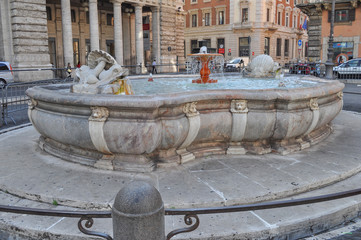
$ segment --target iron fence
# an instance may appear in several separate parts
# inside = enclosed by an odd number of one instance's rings
[[[319,63],[311,62],[299,62],[293,63],[295,62],[289,62],[285,67],[289,74],[298,74],[309,75],[313,75],[317,77],[325,77],[326,73],[326,67],[324,63],[317,62]]]
[[[322,78],[326,76],[326,67],[325,63],[315,62],[289,62],[285,68],[290,74],[294,74],[313,75],[317,77],[321,77]],[[357,79],[361,80],[361,60],[356,59],[348,63],[348,62],[341,64],[333,66],[333,79],[345,79],[350,80]]]
[[[7,83],[4,87],[0,89],[1,101],[0,109],[1,115],[1,120],[0,125],[8,125],[8,120],[12,121],[15,126],[18,122],[22,122],[27,120],[27,112],[29,97],[24,93],[27,89],[35,86],[53,84],[64,83],[73,81],[73,78],[65,78],[63,79],[56,79],[37,81],[33,82],[19,83]]]
[[[219,214],[250,211],[289,207],[323,202],[355,196],[361,194],[361,188],[358,189],[323,195],[305,198],[280,201],[275,201],[245,205],[241,205],[222,207],[203,208],[185,209],[165,209],[163,214],[166,216],[183,215],[184,217],[184,223],[190,227],[183,228],[174,230],[167,234],[166,239],[169,240],[175,236],[182,233],[191,232],[197,229],[200,224],[200,221],[198,215],[207,214]],[[108,234],[92,231],[90,230],[94,223],[94,218],[112,218],[112,211],[69,211],[49,209],[28,208],[0,205],[0,212],[19,214],[59,217],[76,218],[80,218],[78,222],[78,229],[86,235],[90,235],[100,237],[109,240],[113,240],[113,238]],[[118,226],[113,225],[113,229]],[[140,189],[134,189],[138,191]]]

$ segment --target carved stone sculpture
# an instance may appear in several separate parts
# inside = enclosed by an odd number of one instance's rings
[[[247,75],[250,77],[255,77],[259,78],[264,77],[273,77],[274,75],[280,68],[279,64],[273,61],[272,57],[268,55],[263,54],[258,56],[253,59],[251,63],[247,66],[246,70],[248,73]]]
[[[123,79],[124,77],[128,75],[128,71],[122,68],[111,55],[103,51],[99,50],[96,50],[89,53],[88,60],[88,65],[84,65],[77,69],[76,70],[76,74],[80,81],[72,86],[71,91],[75,93],[83,93],[94,94],[99,93],[104,94],[112,94],[118,92],[120,88],[119,79]]]

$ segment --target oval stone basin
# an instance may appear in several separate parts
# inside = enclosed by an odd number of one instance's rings
[[[337,81],[329,81],[306,77],[313,84],[303,87],[263,89],[203,89],[193,91],[124,96],[100,94],[96,95],[75,93],[69,93],[70,85],[39,86],[29,89],[27,93],[31,100],[29,107],[29,118],[34,126],[41,135],[39,145],[46,152],[67,160],[103,169],[138,172],[148,172],[160,167],[171,167],[204,156],[222,154],[264,154],[272,152],[286,154],[307,148],[325,139],[332,131],[331,122],[343,108],[342,91],[345,85]]]

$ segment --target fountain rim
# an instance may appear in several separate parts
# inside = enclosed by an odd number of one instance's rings
[[[336,80],[325,80],[316,78],[312,79],[308,77],[306,80],[319,82],[320,84],[310,87],[286,89],[277,89],[273,88],[267,89],[214,89],[200,90],[172,93],[165,93],[150,95],[117,95],[97,94],[95,98],[93,94],[86,94],[66,92],[59,92],[59,90],[70,88],[71,84],[62,84],[38,86],[29,89],[25,92],[31,99],[58,104],[69,105],[96,106],[131,107],[157,108],[161,106],[172,105],[187,102],[192,102],[212,99],[227,100],[238,99],[264,101],[274,101],[278,100],[287,101],[294,101],[320,97],[321,96],[335,94],[343,91],[344,84]]]
[[[215,53],[195,53],[193,54],[187,54],[187,56],[203,56],[201,55],[208,56],[225,56],[223,54]]]

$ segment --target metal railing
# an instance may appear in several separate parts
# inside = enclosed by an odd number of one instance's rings
[[[288,73],[293,74],[313,75],[317,77],[325,77],[326,73],[326,68],[325,64],[321,63],[307,62],[300,62],[294,63],[290,62],[292,63],[288,63],[285,69],[288,69]]]
[[[326,76],[326,67],[325,63],[316,62],[299,62],[295,63],[291,62],[292,63],[287,64],[286,70],[287,68],[290,74],[294,74],[313,75],[322,78]],[[335,65],[333,68],[333,78],[336,79],[346,79],[350,80],[357,79],[361,80],[361,65],[359,66],[353,66],[345,64],[340,64],[342,65]]]
[[[169,240],[176,235],[196,230],[200,224],[200,221],[198,215],[207,214],[218,214],[240,212],[271,209],[289,207],[324,202],[349,197],[361,194],[361,188],[352,190],[306,198],[279,201],[275,201],[245,205],[241,205],[222,207],[203,208],[185,209],[165,209],[163,214],[167,216],[182,215],[184,216],[184,223],[190,227],[174,230],[167,234],[166,239]],[[83,233],[87,235],[97,236],[109,240],[113,239],[110,235],[103,233],[89,230],[94,224],[94,218],[112,218],[112,211],[69,211],[19,207],[0,205],[0,212],[5,212],[9,213],[57,217],[80,218],[78,222],[78,229]],[[113,229],[118,227],[113,225]],[[135,191],[139,191],[139,189],[134,189]]]
[[[8,118],[16,125],[18,120],[21,122],[27,119],[27,111],[29,98],[25,93],[26,89],[36,86],[43,85],[64,83],[73,81],[73,78],[65,78],[63,79],[55,79],[39,81],[22,83],[7,83],[4,87],[0,89],[0,94],[1,106],[0,104],[1,120],[0,125],[8,125]]]

